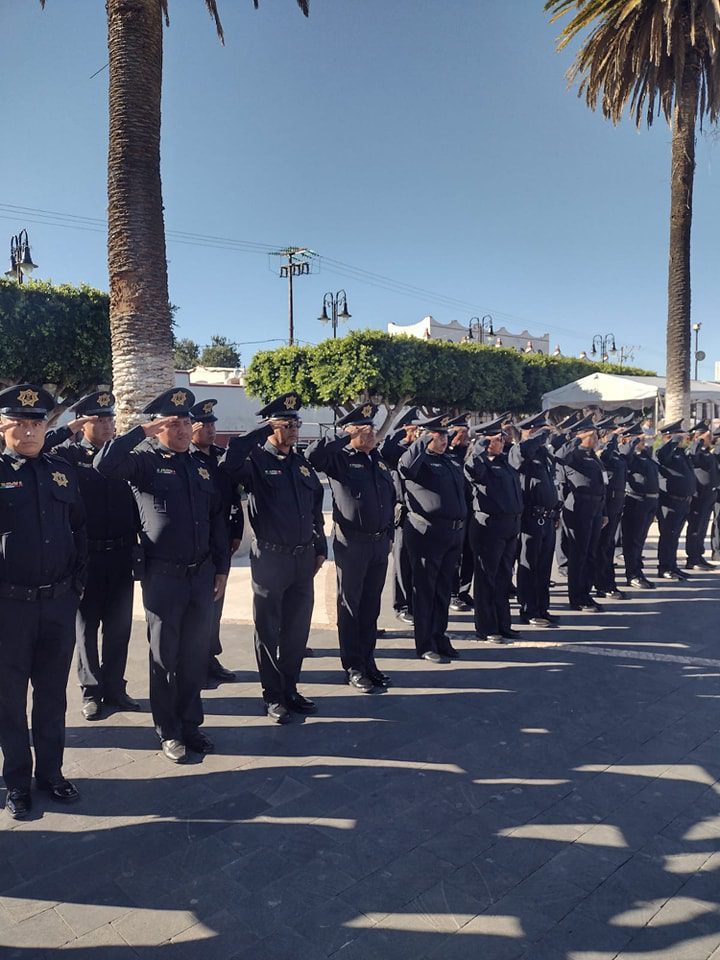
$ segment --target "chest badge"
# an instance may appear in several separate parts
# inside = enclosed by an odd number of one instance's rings
[[[302,464],[299,468],[300,473],[304,476],[309,478],[311,474],[309,468],[303,465]]]
[[[387,471],[389,469],[383,461],[378,461],[378,465],[381,470]]]
[[[60,487],[64,488],[68,486],[68,477],[64,474],[58,471],[52,473],[51,477],[54,482]]]
[[[210,475],[208,470],[204,467],[198,469],[198,474],[201,478],[206,480],[210,480]]]

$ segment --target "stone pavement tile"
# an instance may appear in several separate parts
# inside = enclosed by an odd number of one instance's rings
[[[107,925],[134,909],[135,903],[114,883],[102,883],[99,877],[100,885],[85,893],[85,903],[80,901],[60,903],[56,906],[55,910],[72,930],[76,938],[83,937],[86,933]]]
[[[522,955],[528,944],[517,917],[512,915],[493,915],[483,914],[471,920],[456,933],[434,943],[427,957],[433,960],[516,960]]]
[[[5,859],[0,862],[0,896],[5,890],[20,885],[25,878],[20,874],[18,867],[21,863],[16,866],[14,863],[9,860]],[[7,844],[7,835],[4,839],[4,844]]]
[[[557,877],[549,877],[538,872],[525,880],[512,891],[512,899],[525,906],[526,912],[539,913],[545,918],[549,918],[558,921],[567,915],[572,909],[585,900],[587,892],[575,884]],[[497,903],[492,909],[497,909]]]
[[[645,927],[637,934],[617,956],[617,960],[647,960],[654,957],[671,960],[708,960],[720,943],[720,932],[705,933],[695,925],[683,925],[682,927],[669,929]]]
[[[188,878],[177,867],[177,863],[182,857],[182,853],[176,850],[162,858],[156,859],[149,863],[137,862],[131,854],[121,857],[120,861],[108,872],[113,874],[115,882],[136,906],[143,907],[157,903],[160,899],[177,891]]]
[[[260,890],[287,872],[287,865],[285,859],[271,850],[259,848],[239,857],[222,867],[222,874],[234,882],[249,885],[251,879],[253,889]]]
[[[402,907],[403,912],[421,916],[430,923],[431,927],[438,933],[453,933],[460,929],[471,919],[482,913],[486,905],[458,886],[442,880]]]
[[[128,753],[115,747],[110,748],[87,750],[83,751],[76,761],[85,775],[95,777],[111,771],[116,771],[125,766],[135,762],[135,758]]]
[[[8,922],[3,918],[0,922],[0,955],[4,960],[13,956],[12,948],[18,951],[18,956],[29,957],[35,950],[40,954],[50,949],[56,948],[74,939],[73,931],[52,907],[46,909],[16,923]]]
[[[326,860],[323,856],[319,855],[303,862],[297,869],[292,869],[289,863],[288,868],[288,878],[299,884],[303,883],[308,884],[314,893],[331,898],[351,887],[357,882],[356,878],[345,872]]]
[[[158,945],[170,939],[197,922],[193,912],[171,907],[172,900],[165,901],[167,906],[161,907],[157,905],[152,908],[139,908],[112,922],[111,926],[130,946],[135,947]]]
[[[344,785],[340,779],[324,779],[313,781],[305,781],[306,790],[303,794],[273,806],[268,815],[277,817],[302,815],[310,819],[325,818],[335,814],[337,810],[347,809],[357,802],[357,795]]]
[[[335,867],[350,875],[358,881],[382,868],[407,852],[417,847],[419,842],[417,832],[410,829],[396,827],[390,823],[380,827],[369,827],[363,830],[335,831],[335,836],[326,837],[323,830],[322,848]]]
[[[601,848],[587,848],[574,843],[563,849],[538,870],[537,876],[556,877],[572,883],[589,893],[603,882],[616,871],[620,865],[617,860],[605,857]],[[626,859],[630,858],[632,852],[626,851]]]
[[[489,835],[483,840],[457,832],[454,826],[434,834],[431,838],[419,845],[419,849],[424,849],[458,867],[464,866],[485,849],[495,843],[496,839],[495,835]]]
[[[304,884],[299,886],[296,879],[281,875],[275,882],[266,886],[261,890],[239,899],[226,909],[247,926],[259,937],[263,938],[269,936],[282,924],[297,925],[295,920],[320,908],[326,903],[326,898],[317,894]]]
[[[701,870],[714,855],[709,849],[692,849],[693,845],[685,841],[681,841],[662,835],[655,837],[639,850],[639,856],[648,858],[668,873],[684,876],[690,876]]]
[[[331,956],[361,935],[366,926],[371,925],[371,921],[358,912],[357,909],[338,898],[328,900],[320,906],[302,915],[294,925],[304,938],[310,942],[316,950],[324,951],[323,955]]]
[[[603,923],[591,917],[586,912],[575,909],[551,928],[534,946],[556,951],[564,957],[575,955],[584,957],[598,955],[611,957],[624,948],[633,935],[633,930]]]
[[[324,960],[325,954],[321,947],[312,944],[297,932],[289,927],[278,925],[271,935],[249,947],[245,946],[238,950],[227,960],[258,960],[263,957],[269,960]]]
[[[258,938],[243,924],[227,911],[218,910],[209,915],[202,921],[187,928],[172,939],[172,954],[190,960],[228,960],[236,955],[239,949],[244,950],[256,943]]]
[[[109,923],[90,931],[82,936],[65,944],[59,948],[59,952],[65,952],[74,960],[98,960],[103,957],[109,960],[135,960],[139,957],[134,949],[126,943],[119,934]],[[54,952],[45,956],[55,956]]]
[[[374,924],[366,917],[359,917],[352,928],[346,931],[349,939],[332,955],[332,960],[405,960],[428,957],[441,940],[449,939],[438,932],[429,919],[423,916],[403,910],[386,916],[380,923]],[[358,935],[351,939],[353,934]]]
[[[620,864],[629,859],[655,836],[653,832],[640,829],[637,837],[632,831],[632,823],[627,817],[622,823],[618,823],[615,818],[611,818],[606,822],[596,824],[582,834],[575,843],[576,846],[602,853],[603,856]]]

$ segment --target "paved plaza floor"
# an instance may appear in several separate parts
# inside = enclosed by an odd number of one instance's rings
[[[146,646],[142,621],[134,623],[128,690],[143,701],[142,714],[114,714],[92,725],[81,718],[79,690],[71,683],[65,772],[82,790],[81,803],[60,809],[38,796],[32,820],[18,824],[0,812],[0,957],[4,960],[51,960],[63,953],[74,960],[408,960],[419,958],[490,960],[720,960],[720,571],[606,604],[600,615],[569,613],[561,587],[554,591],[563,627],[555,631],[525,628],[526,641],[507,648],[471,641],[472,618],[458,614],[450,624],[463,659],[446,666],[416,660],[411,638],[384,604],[378,663],[397,683],[388,693],[364,696],[342,684],[334,629],[315,626],[301,690],[318,701],[320,714],[279,728],[263,717],[254,668],[251,626],[238,620],[224,624],[224,663],[238,671],[238,682],[206,692],[206,731],[217,744],[217,753],[185,766],[173,766],[159,752],[148,711]]]

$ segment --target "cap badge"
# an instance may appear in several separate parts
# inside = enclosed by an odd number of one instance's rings
[[[185,405],[187,401],[187,394],[183,391],[178,390],[170,398],[170,402],[177,407],[181,407]]]
[[[372,404],[366,404],[362,409],[362,413],[363,417],[370,417],[372,414]]]
[[[59,486],[64,488],[68,486],[68,477],[63,473],[57,471],[52,473],[51,477],[54,482]]]
[[[97,402],[98,406],[104,408],[110,406],[112,399],[110,395],[106,393],[98,395]]]
[[[449,416],[446,416],[442,418],[441,422],[441,426],[446,428],[449,424],[450,420]]]
[[[39,394],[35,391],[30,389],[19,391],[18,399],[23,407],[33,407],[39,402]]]
[[[305,465],[301,465],[299,468],[300,472],[303,476],[310,477],[310,470]]]
[[[297,403],[297,397],[293,395],[286,397],[284,401],[284,405],[287,410],[295,410]]]
[[[203,412],[206,414],[211,414],[213,411],[213,406],[214,406],[212,402],[206,402],[203,406]]]
[[[206,480],[210,480],[210,476],[209,471],[203,467],[198,469],[198,475],[202,478]]]

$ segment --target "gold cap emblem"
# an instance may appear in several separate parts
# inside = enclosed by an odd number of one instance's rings
[[[170,402],[177,407],[181,407],[185,405],[187,401],[187,394],[183,391],[179,390],[174,393],[170,398]]]
[[[214,404],[212,402],[208,401],[203,406],[203,412],[206,414],[211,414],[213,411]]]
[[[35,391],[30,389],[19,391],[18,399],[23,407],[33,407],[39,402],[39,394]]]
[[[58,471],[51,474],[52,479],[59,487],[68,487],[68,477],[64,474]]]
[[[112,399],[111,395],[105,393],[98,395],[97,402],[98,406],[103,408],[107,407],[111,405]]]
[[[293,395],[286,397],[284,401],[284,405],[287,410],[295,410],[297,403],[297,397]]]
[[[363,417],[368,417],[372,416],[372,404],[366,404],[362,409],[362,413]]]
[[[450,419],[449,415],[442,418],[441,422],[441,426],[443,427],[447,427],[449,423]]]

